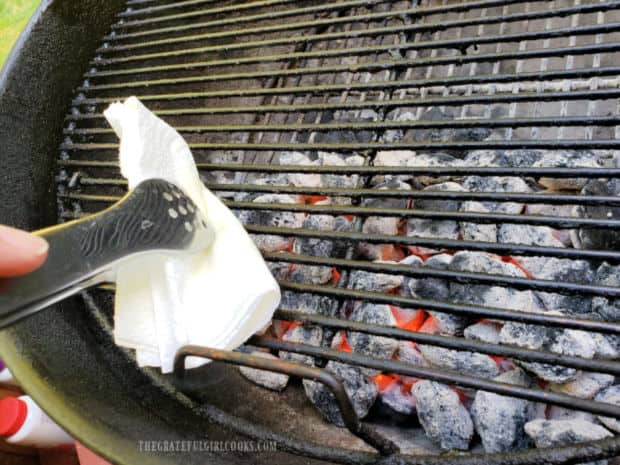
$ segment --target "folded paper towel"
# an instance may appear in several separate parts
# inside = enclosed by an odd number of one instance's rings
[[[269,323],[280,300],[280,290],[252,240],[232,212],[201,182],[192,154],[185,140],[171,127],[152,113],[136,97],[130,97],[123,103],[114,103],[103,113],[120,139],[120,165],[122,174],[127,178],[130,190],[145,179],[160,178],[176,184],[192,199],[205,216],[209,227],[215,233],[210,247],[203,252],[183,257],[170,256],[150,257],[126,264],[119,269],[116,280],[115,324],[114,337],[118,345],[135,349],[138,363],[142,366],[159,366],[164,373],[172,371],[175,352],[183,345],[191,344],[223,349],[234,349]],[[206,361],[189,357],[187,367],[200,365]]]

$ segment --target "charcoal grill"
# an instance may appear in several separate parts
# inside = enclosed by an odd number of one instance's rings
[[[461,154],[476,150],[607,150],[611,156],[619,149],[618,130],[620,1],[483,0],[466,2],[434,1],[339,0],[331,2],[281,0],[231,1],[197,0],[137,0],[105,2],[55,0],[39,9],[2,74],[0,135],[5,146],[2,221],[32,228],[101,210],[127,190],[116,161],[117,141],[101,114],[107,104],[134,94],[182,133],[189,142],[207,186],[219,194],[234,211],[284,212],[349,216],[355,228],[344,232],[247,223],[252,235],[331,240],[346,244],[343,254],[325,257],[289,252],[265,252],[267,262],[337,268],[341,276],[334,285],[280,280],[282,290],[331,298],[334,312],[329,315],[279,308],[275,318],[336,330],[347,330],[437,346],[620,375],[620,364],[614,359],[593,359],[345,320],[342,307],[352,300],[618,335],[619,323],[380,293],[347,286],[353,270],[574,295],[620,298],[619,287],[407,266],[362,259],[356,249],[360,243],[488,252],[502,256],[540,256],[619,264],[617,195],[581,195],[570,193],[468,192],[373,188],[373,180],[382,176],[436,177],[507,176],[529,179],[619,179],[620,168],[610,163],[598,167],[470,166],[398,166],[377,163],[377,153],[388,149]],[[309,463],[575,463],[620,455],[620,439],[498,454],[473,453],[445,456],[408,456],[355,414],[339,380],[320,367],[329,360],[503,394],[619,418],[620,407],[538,389],[518,387],[463,374],[335,350],[258,336],[248,341],[251,346],[311,355],[318,361],[317,368],[202,347],[185,347],[179,352],[174,377],[136,368],[132,355],[114,346],[111,334],[112,292],[104,287],[55,307],[1,333],[0,348],[19,380],[52,416],[89,446],[117,463],[241,463],[249,458],[240,454],[145,454],[137,451],[137,440],[249,438],[278,441],[279,452],[250,459],[296,463],[300,454]],[[578,248],[401,235],[369,234],[361,228],[367,217],[408,218],[488,224],[522,224],[599,231],[600,247]],[[252,366],[321,381],[334,391],[349,433],[324,423],[296,392],[268,393],[240,379],[233,365]],[[599,213],[585,217],[438,210],[410,207],[410,200],[521,202],[533,205],[581,205]],[[274,163],[286,151],[356,154],[364,159],[360,165],[295,165]],[[355,179],[355,186],[310,186],[259,181],[280,174],[328,175]],[[237,194],[275,194],[346,199],[333,204],[258,202],[238,198]],[[182,361],[189,354],[226,362],[184,372]],[[407,131],[420,136],[390,141],[390,131]],[[399,120],[388,117],[399,109],[409,109],[414,118]],[[405,201],[406,207],[380,206],[381,199]],[[428,110],[451,110],[452,118],[435,118]],[[472,135],[483,129],[496,135],[482,140]],[[454,131],[457,136],[445,138],[442,131]],[[363,119],[369,109],[378,117]]]

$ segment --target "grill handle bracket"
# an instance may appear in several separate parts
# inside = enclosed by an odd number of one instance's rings
[[[264,370],[312,380],[321,383],[331,391],[337,402],[345,425],[350,432],[378,451],[382,455],[387,456],[401,452],[398,446],[388,439],[382,436],[373,429],[362,423],[357,415],[341,381],[326,370],[282,360],[275,360],[247,354],[193,345],[187,345],[180,348],[175,355],[173,374],[182,387],[185,376],[185,361],[187,357],[194,356],[252,368]]]

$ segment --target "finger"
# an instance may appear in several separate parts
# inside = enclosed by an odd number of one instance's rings
[[[9,227],[0,225],[0,276],[7,277],[23,275],[35,270],[41,266],[47,258],[49,246],[47,242],[42,238],[24,231]]]

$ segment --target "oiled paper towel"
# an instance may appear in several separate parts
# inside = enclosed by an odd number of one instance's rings
[[[112,104],[104,113],[120,140],[120,165],[122,174],[127,178],[130,189],[147,178],[162,178],[177,185],[194,201],[205,217],[214,237],[210,247],[204,251],[190,256],[156,256],[123,265],[117,274],[114,335],[116,344],[136,350],[138,364],[145,366],[160,366],[163,373],[172,371],[174,355],[181,345],[192,344],[223,349],[233,349],[268,324],[280,300],[280,290],[251,239],[234,215],[201,181],[190,150],[186,142],[175,130],[153,114],[134,96],[121,103]],[[198,365],[203,361],[188,359],[188,366]]]

